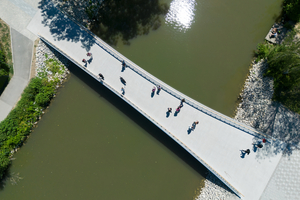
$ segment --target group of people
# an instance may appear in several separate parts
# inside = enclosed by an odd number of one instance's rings
[[[177,108],[176,111],[177,113],[181,111],[179,110],[183,107],[183,103],[185,102],[185,99],[183,99],[182,98],[181,103]],[[171,113],[172,113],[172,108],[168,108],[168,112]]]
[[[264,138],[259,140],[255,143],[252,143],[253,146],[258,148],[262,148],[264,143],[266,143],[266,139]],[[250,149],[245,149],[247,150],[243,150],[241,151],[248,155],[250,154]]]
[[[104,78],[104,77],[102,73],[99,73],[98,75],[101,81],[102,80],[103,82]],[[120,76],[120,80],[125,86],[126,84],[126,82],[124,78]],[[125,89],[123,86],[121,89],[122,94],[124,95],[125,93]],[[126,64],[124,60],[122,62],[122,67],[125,68],[126,66]],[[90,53],[86,53],[88,54],[86,55],[91,57],[93,55]],[[86,63],[87,62],[84,58],[82,61],[82,62]]]
[[[92,57],[92,53],[88,52],[86,55],[91,58],[89,58],[90,60]],[[81,61],[85,64],[87,64],[88,61],[85,59],[84,59]]]
[[[157,87],[157,92],[158,94],[161,90],[161,86],[159,84],[156,88],[155,85],[152,90],[152,93],[155,93]]]

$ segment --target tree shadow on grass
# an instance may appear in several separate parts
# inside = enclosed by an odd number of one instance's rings
[[[82,47],[86,49],[86,51],[89,51],[91,46],[95,43],[95,39],[89,35],[86,31],[82,30],[78,27],[76,23],[69,19],[58,10],[54,5],[51,0],[42,0],[39,4],[39,9],[41,9],[43,19],[41,23],[45,25],[43,26],[48,26],[53,37],[57,40],[65,40],[75,42],[81,42],[82,46]]]
[[[108,43],[112,45],[116,45],[119,38],[121,38],[125,44],[129,44],[129,40],[139,35],[148,34],[150,30],[155,30],[160,27],[161,23],[159,16],[167,14],[169,8],[167,4],[161,4],[156,0],[104,0],[98,11],[96,16],[93,20],[91,26],[91,31]]]

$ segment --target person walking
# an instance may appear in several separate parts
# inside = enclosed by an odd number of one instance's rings
[[[262,148],[263,147],[263,143],[266,143],[266,139],[264,137],[263,139],[259,139],[256,143],[252,143],[252,145],[257,146],[255,147]]]
[[[241,150],[248,155],[250,154],[250,149],[245,149],[247,150]]]
[[[172,108],[168,108],[168,113],[172,113]]]
[[[120,77],[121,82],[125,85],[126,85],[126,82],[124,78],[122,77]]]
[[[100,73],[98,74],[101,79],[104,80],[104,76]]]
[[[152,90],[152,93],[154,93],[156,89],[155,85]]]
[[[199,122],[200,121],[197,121],[193,122],[193,123],[191,127],[191,130],[193,130],[197,127],[196,126]]]
[[[124,60],[122,62],[122,67],[124,67],[125,69],[126,65],[126,64]]]
[[[185,98],[184,97],[181,101],[181,104],[185,102]]]
[[[88,62],[84,59],[81,61],[86,64]]]
[[[92,57],[92,53],[88,52],[86,55],[89,57]]]
[[[181,105],[177,107],[176,112],[180,112],[180,110],[182,106]]]

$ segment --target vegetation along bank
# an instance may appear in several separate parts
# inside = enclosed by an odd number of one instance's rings
[[[258,45],[256,53],[256,61],[253,61],[240,96],[241,100],[237,108],[235,119],[259,130],[286,143],[288,147],[284,153],[288,155],[298,147],[299,143],[298,133],[300,132],[300,63],[299,55],[300,47],[299,41],[300,23],[300,0],[285,0],[283,3],[283,14],[286,21],[292,20],[292,23],[287,23],[285,26],[292,29],[289,35],[281,45],[274,45],[267,42],[266,41]],[[196,199],[199,200],[217,199],[228,200],[238,200],[239,198],[233,194],[228,187],[209,171],[205,181],[205,185],[200,194]],[[293,23],[298,22],[295,27],[291,26]],[[281,184],[279,180],[274,180],[279,182],[276,184]],[[293,190],[291,187],[289,190]]]
[[[23,143],[30,133],[32,129],[37,123],[38,120],[40,120],[42,115],[52,99],[55,95],[59,87],[67,77],[69,72],[65,66],[68,61],[53,50],[47,47],[43,42],[39,41],[36,51],[36,76],[32,78],[29,84],[24,91],[19,101],[13,110],[9,114],[5,120],[0,123],[0,178],[3,178],[4,175],[11,162],[11,158],[13,155]]]

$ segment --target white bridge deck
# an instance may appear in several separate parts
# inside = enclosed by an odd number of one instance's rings
[[[150,120],[190,153],[218,177],[241,198],[252,200],[259,199],[270,179],[282,155],[283,144],[268,137],[268,143],[262,148],[254,152],[252,144],[257,138],[265,137],[253,129],[215,111],[188,97],[154,77],[117,52],[111,47],[88,31],[71,20],[55,8],[51,6],[44,17],[40,10],[27,27],[32,33],[39,36],[44,41],[56,49],[94,78],[100,81],[97,74],[101,73],[105,76],[104,85]],[[93,55],[93,61],[85,67],[84,66],[81,59],[86,58],[87,51],[83,44],[90,45],[90,51]],[[178,107],[182,98],[187,99],[177,116],[174,116],[175,109]],[[155,93],[151,98],[152,87],[156,85],[160,85],[162,89],[159,95]],[[126,80],[125,95],[121,96],[121,89],[123,85],[120,80],[120,75]],[[251,149],[251,153],[243,158],[241,156],[241,149]],[[189,127],[198,119],[199,122],[194,131],[188,132]],[[173,107],[173,113],[168,117],[166,117],[167,107]],[[122,73],[121,61],[124,60],[128,66]]]

